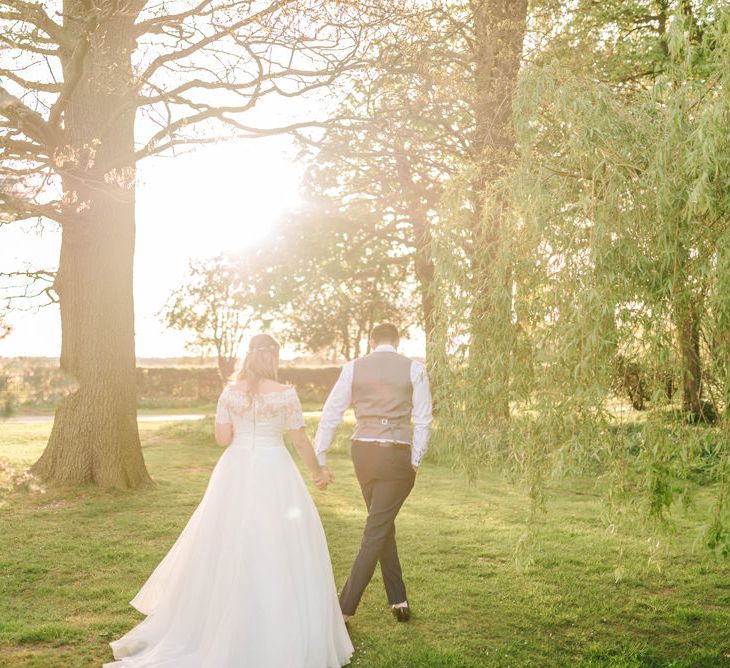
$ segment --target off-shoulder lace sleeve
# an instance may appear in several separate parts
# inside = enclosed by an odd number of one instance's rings
[[[224,389],[218,400],[215,417],[215,422],[219,424],[232,424],[232,420],[228,404],[228,392]]]
[[[290,430],[299,429],[305,426],[301,404],[295,389],[293,387],[288,393],[287,391],[285,420],[286,428]]]

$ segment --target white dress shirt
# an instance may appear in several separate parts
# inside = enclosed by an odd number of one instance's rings
[[[350,361],[343,366],[339,377],[324,405],[321,419],[315,437],[315,451],[320,464],[324,466],[326,459],[326,452],[329,448],[336,429],[342,420],[344,413],[351,404],[354,361]],[[411,382],[413,387],[412,402],[413,440],[411,452],[411,463],[415,466],[419,465],[428,448],[432,419],[432,403],[428,378],[424,365],[412,359],[410,371]],[[375,351],[397,352],[394,346],[386,344],[376,346]],[[392,439],[358,439],[365,440],[387,442]]]

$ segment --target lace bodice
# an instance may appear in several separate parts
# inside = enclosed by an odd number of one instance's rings
[[[305,424],[300,402],[294,387],[289,387],[282,391],[260,394],[252,396],[242,390],[229,386],[224,389],[219,398],[215,418],[217,424],[232,424],[234,432],[232,445],[250,445],[282,444],[282,435],[285,430],[302,428]]]

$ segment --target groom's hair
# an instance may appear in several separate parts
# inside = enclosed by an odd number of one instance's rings
[[[375,326],[371,331],[370,337],[375,344],[386,343],[394,343],[400,340],[400,336],[397,327],[390,323],[383,323]]]

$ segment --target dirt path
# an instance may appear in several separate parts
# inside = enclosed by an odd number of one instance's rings
[[[189,421],[201,419],[207,416],[200,414],[172,414],[150,415],[138,415],[138,422],[156,422],[179,421]],[[7,418],[0,418],[0,424],[7,423],[31,423],[35,424],[44,423],[53,423],[54,415],[29,415],[27,416],[15,416]]]

